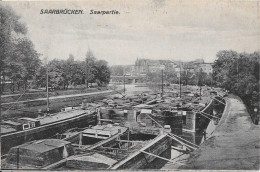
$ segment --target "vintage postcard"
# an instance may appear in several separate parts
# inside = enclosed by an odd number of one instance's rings
[[[260,64],[259,39],[259,0],[242,1],[228,0],[141,0],[137,1],[125,0],[86,0],[84,1],[0,1],[0,40],[1,144],[1,170],[60,170],[73,171],[142,170],[148,171],[173,170],[260,170],[259,108],[259,68]]]

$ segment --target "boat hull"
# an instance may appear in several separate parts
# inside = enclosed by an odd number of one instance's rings
[[[53,136],[58,133],[61,133],[71,128],[78,127],[85,127],[89,125],[96,125],[97,121],[96,115],[95,112],[89,114],[83,113],[74,117],[63,120],[48,124],[42,125],[42,126],[23,131],[20,131],[8,134],[1,136],[1,153],[2,155],[7,154],[10,148],[24,143],[29,141],[41,139],[45,139]]]
[[[143,151],[148,152],[155,155],[159,156],[160,155],[167,150],[169,150],[171,143],[172,139],[165,134],[161,134],[163,135],[160,135],[154,139],[142,148],[140,149],[142,150],[138,150],[121,161],[120,161],[111,167],[110,169],[116,170],[129,169],[133,170],[138,169],[142,169],[144,168],[152,162],[157,157],[141,152]]]

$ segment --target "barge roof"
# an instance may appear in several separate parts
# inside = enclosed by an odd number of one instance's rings
[[[67,119],[81,115],[86,114],[90,114],[91,111],[87,110],[78,109],[76,110],[70,111],[60,112],[56,114],[52,114],[48,116],[36,118],[39,120],[40,120],[41,125],[50,123],[62,120]]]
[[[7,121],[3,121],[0,123],[14,126],[20,126],[21,124],[21,123],[9,120]]]
[[[23,120],[36,122],[40,120],[38,120],[33,118],[23,117],[25,118],[19,118],[19,120]]]
[[[58,147],[63,147],[65,145],[69,144],[70,142],[62,140],[52,139],[47,139],[43,140],[40,140],[23,144],[24,145],[16,146],[16,148],[29,150],[35,152],[42,153],[47,152],[53,149],[60,148]]]
[[[8,125],[1,125],[1,133],[7,133],[14,132],[17,130],[13,128]]]
[[[121,132],[123,132],[127,130],[127,129],[128,128],[119,126],[105,125],[97,125],[89,129],[84,130],[83,133],[90,133],[105,134],[109,134],[114,135],[118,133],[118,132],[120,128]]]
[[[108,164],[106,165],[111,166],[117,162],[117,161],[113,159],[98,153],[93,153],[95,154],[83,156],[81,155],[69,157],[67,160],[70,161],[74,160],[75,162],[76,160],[76,163],[80,161],[83,162],[95,163],[102,164]]]

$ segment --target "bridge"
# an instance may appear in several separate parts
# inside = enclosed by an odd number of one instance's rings
[[[129,84],[132,83],[141,83],[145,81],[146,77],[146,75],[137,75],[131,76],[128,75],[124,76],[111,76],[110,83],[112,82],[116,82],[123,83],[125,79],[125,83]]]

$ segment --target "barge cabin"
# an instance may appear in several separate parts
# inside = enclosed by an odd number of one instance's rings
[[[40,121],[36,119],[30,118],[19,118],[13,121],[10,120],[4,121],[1,122],[1,133],[4,134],[10,133],[16,131],[20,131],[27,130],[31,128],[39,127],[40,125]]]
[[[24,144],[11,148],[5,160],[2,161],[2,169],[39,169],[49,165],[57,162],[74,154],[74,151],[72,146],[71,143],[63,140],[53,139],[47,139],[43,140],[39,140],[37,141],[28,142]]]

